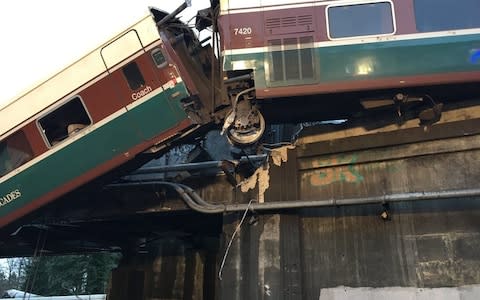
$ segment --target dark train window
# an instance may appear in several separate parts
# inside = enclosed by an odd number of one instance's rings
[[[277,39],[273,40],[270,40],[268,43],[272,50],[270,52],[269,67],[270,81],[277,81],[284,80],[285,76],[284,75],[284,58],[283,53],[281,50],[281,39]]]
[[[77,96],[62,106],[38,120],[39,125],[50,145],[53,146],[91,124],[92,122],[79,96]]]
[[[287,38],[283,40],[286,47],[284,52],[285,68],[286,68],[285,73],[287,81],[288,80],[296,79],[300,79],[299,53],[298,44],[297,46],[298,41],[297,38]]]
[[[135,61],[123,67],[122,70],[124,75],[127,80],[129,86],[131,90],[136,90],[145,85],[145,81]]]
[[[161,50],[162,49],[156,48],[151,53],[152,58],[155,63],[155,65],[159,68],[165,67],[168,64],[165,56]]]
[[[290,38],[270,40],[268,44],[271,49],[268,60],[269,72],[269,77],[271,82],[289,80],[298,80],[313,79],[314,75],[313,50],[313,37],[309,36],[297,38]]]
[[[33,153],[30,145],[23,131],[18,131],[0,142],[0,177],[3,176],[13,170],[27,162],[33,158]]]
[[[332,38],[342,38],[360,36],[364,36],[384,34],[390,34],[394,32],[394,27],[391,3],[389,2],[378,2],[374,3],[370,3],[350,5],[340,6],[333,6],[328,8],[328,20],[329,36]]]
[[[314,75],[314,71],[313,66],[314,68],[313,55],[314,55],[313,50],[314,43],[313,42],[313,38],[312,36],[309,36],[305,37],[301,37],[300,39],[300,43],[303,47],[300,51],[300,63],[302,79],[306,79],[308,78],[313,79]]]
[[[418,32],[427,32],[449,30],[475,28],[480,27],[480,0],[474,0],[415,0],[414,3],[416,25]]]

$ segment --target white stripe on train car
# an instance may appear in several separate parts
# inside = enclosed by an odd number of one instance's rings
[[[357,37],[345,39],[328,41],[316,42],[311,45],[296,45],[285,47],[287,46],[276,46],[272,47],[268,46],[226,50],[222,51],[222,56],[237,55],[241,55],[255,53],[262,53],[271,51],[294,50],[299,49],[318,48],[338,46],[343,46],[359,44],[375,43],[395,41],[405,41],[410,40],[458,36],[480,34],[480,29],[463,29],[461,30],[454,30],[434,32],[424,33],[419,33],[399,35],[379,36],[375,36],[356,38]]]

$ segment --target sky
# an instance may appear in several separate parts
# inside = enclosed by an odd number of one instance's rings
[[[0,107],[37,84],[48,78],[99,46],[143,17],[148,14],[148,7],[152,6],[171,12],[184,2],[180,0],[83,0],[79,1],[65,0],[1,0],[0,5],[0,25],[1,31],[0,62]],[[180,15],[186,20],[195,15],[196,11],[209,6],[209,0],[192,0],[192,7],[188,8]]]

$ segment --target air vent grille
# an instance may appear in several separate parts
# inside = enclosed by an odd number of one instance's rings
[[[271,34],[291,33],[296,32],[304,32],[311,31],[313,27],[313,15],[300,15],[298,16],[275,17],[267,18],[265,21],[265,29]]]

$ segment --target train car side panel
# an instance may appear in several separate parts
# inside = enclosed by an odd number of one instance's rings
[[[84,183],[90,179],[91,174],[100,174],[114,167],[123,161],[127,161],[156,141],[160,141],[191,126],[191,122],[184,118],[178,118],[167,109],[172,100],[168,97],[175,93],[186,93],[185,85],[178,83],[164,93],[162,89],[153,95],[149,95],[149,100],[133,108],[126,113],[121,110],[100,122],[94,124],[59,144],[55,148],[32,160],[15,171],[1,178],[1,194],[3,198],[13,192],[16,196],[1,201],[0,220],[0,226],[4,225],[14,218],[27,213],[36,207],[44,204],[54,198],[44,196],[48,194],[55,195],[62,194],[76,186],[70,183],[80,181]],[[149,137],[149,142],[135,133],[136,126],[132,125],[131,118],[139,120],[146,114],[150,114],[154,111],[156,122],[147,124],[160,134]],[[152,120],[147,116],[146,121]]]
[[[0,106],[0,111],[2,115],[2,121],[0,124],[0,136],[2,136],[14,127],[52,105],[79,87],[89,83],[105,74],[106,70],[105,64],[102,60],[102,46],[94,50],[50,78],[34,87],[29,91],[8,103]],[[142,45],[146,47],[159,39],[159,36],[155,24],[150,16],[146,16],[126,30],[125,32],[133,31],[137,33]],[[123,59],[127,58],[131,53],[126,49],[120,48],[117,56]],[[112,57],[109,61],[109,64],[114,65],[121,61]],[[109,43],[119,38],[115,37]],[[140,45],[139,41],[135,42]]]
[[[480,47],[480,26],[458,21],[454,15],[451,23],[437,20],[433,12],[420,12],[416,10],[422,1],[334,1],[297,3],[225,10],[219,20],[222,36],[225,40],[223,46],[224,71],[254,70],[256,93],[257,98],[267,98],[313,94],[414,86],[478,81],[480,69],[479,51]],[[244,27],[248,19],[263,19],[262,24],[256,24],[255,28],[264,27],[264,31],[256,30],[261,39],[251,38],[252,43],[248,44],[234,36],[231,28]],[[474,18],[475,13],[480,18],[480,10],[473,10],[465,18]],[[438,30],[453,25],[453,30]],[[432,21],[431,25],[427,25],[425,18]]]

